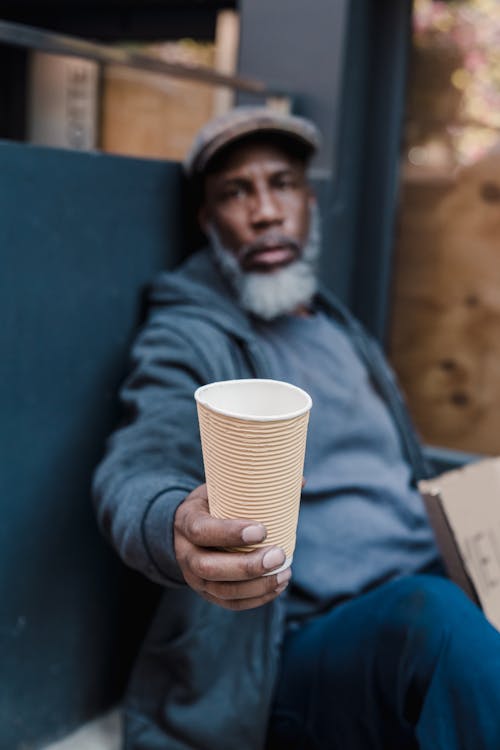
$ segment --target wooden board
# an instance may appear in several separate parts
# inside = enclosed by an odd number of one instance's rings
[[[404,181],[396,254],[393,303],[390,332],[390,356],[407,395],[412,415],[425,440],[431,443],[468,451],[492,454],[500,453],[500,152],[492,152],[473,165],[462,169],[454,179],[429,178]]]
[[[197,131],[213,114],[216,89],[209,86],[161,75],[115,66],[108,66],[104,72],[103,87],[101,146],[104,151],[128,155],[175,160],[183,159]],[[215,49],[213,44],[200,44],[187,40],[148,46],[142,52],[174,61],[195,65],[213,65]]]

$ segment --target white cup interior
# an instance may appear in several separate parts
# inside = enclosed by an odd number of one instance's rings
[[[311,407],[312,401],[309,395],[303,390],[286,382],[263,379],[248,379],[216,382],[198,388],[194,395],[197,401],[205,405],[212,410],[228,416],[246,419],[252,419],[261,421],[292,418],[307,412]]]

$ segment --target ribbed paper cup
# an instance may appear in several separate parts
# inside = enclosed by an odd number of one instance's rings
[[[269,545],[276,545],[284,550],[287,558],[281,570],[291,565],[294,550],[302,482],[308,420],[312,402],[310,396],[303,390],[285,382],[259,379],[215,382],[201,387],[194,393],[197,404],[210,514],[218,518],[248,518],[262,523],[267,528],[267,537],[263,543],[236,548],[243,551]]]

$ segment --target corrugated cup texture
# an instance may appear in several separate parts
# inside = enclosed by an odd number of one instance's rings
[[[246,419],[225,415],[213,410],[205,404],[198,401],[197,405],[204,462],[208,491],[210,513],[217,518],[247,518],[264,523],[268,533],[263,543],[241,548],[245,550],[270,545],[280,546],[290,561],[294,551],[302,481],[309,411],[288,419],[266,419],[262,422],[255,418]]]

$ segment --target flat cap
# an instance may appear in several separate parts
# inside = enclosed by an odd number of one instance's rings
[[[210,121],[200,129],[183,163],[185,172],[188,177],[194,177],[203,173],[208,163],[221,149],[243,137],[254,133],[267,132],[278,135],[282,134],[304,148],[306,155],[311,156],[318,150],[321,140],[319,131],[311,121],[298,116],[282,114],[267,107],[241,106],[233,109],[221,116]]]

